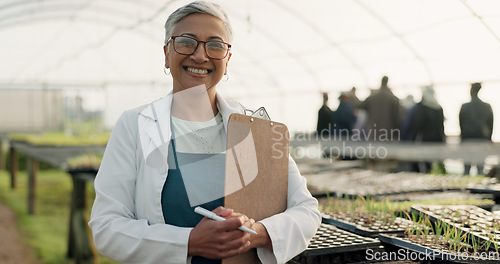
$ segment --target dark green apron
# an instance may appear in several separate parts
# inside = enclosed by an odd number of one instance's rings
[[[182,164],[190,165],[187,163],[202,163],[204,168],[198,168],[198,171],[216,173],[224,173],[225,161],[225,154],[203,154],[181,153],[176,153],[174,139],[170,139],[168,162],[169,166],[167,178],[164,185],[161,198],[163,214],[165,223],[181,227],[195,227],[203,217],[193,211],[196,206],[200,206],[211,211],[220,206],[224,206],[224,197],[209,201],[199,205],[191,206],[190,200],[188,194],[186,185],[182,174],[187,171],[183,169],[181,174],[181,167],[178,165],[185,166]],[[193,256],[191,263],[201,264],[210,263],[221,263],[221,260],[214,260],[208,259],[198,256]]]

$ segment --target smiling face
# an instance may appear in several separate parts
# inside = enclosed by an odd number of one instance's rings
[[[193,87],[201,85],[205,85],[207,89],[215,91],[216,86],[227,71],[227,65],[231,55],[230,52],[225,59],[218,60],[207,57],[204,45],[200,43],[195,52],[191,55],[181,55],[174,50],[172,40],[169,45],[164,46],[165,58],[165,66],[170,69],[173,80],[173,86],[174,92],[181,91]],[[172,33],[173,36],[188,36],[200,41],[209,41],[211,40],[227,42],[229,41],[226,30],[222,21],[216,17],[206,14],[192,14],[180,20],[176,25]]]

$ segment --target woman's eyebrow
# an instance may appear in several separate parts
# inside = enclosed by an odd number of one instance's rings
[[[209,39],[214,40],[212,39],[216,39],[222,41],[224,40],[220,37],[218,36],[210,36]]]
[[[198,38],[197,35],[190,33],[183,33],[179,35],[182,36],[188,36],[192,37],[196,39]],[[224,40],[220,37],[218,36],[211,36],[207,39],[211,40],[215,40],[214,39],[222,41]]]
[[[183,33],[179,35],[182,36],[189,36],[194,38],[198,38],[197,37],[195,34],[189,33]]]

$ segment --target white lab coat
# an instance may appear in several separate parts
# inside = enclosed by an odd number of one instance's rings
[[[168,95],[150,104],[123,113],[112,132],[95,183],[96,198],[93,206],[89,225],[92,230],[95,244],[98,250],[103,255],[124,263],[189,263],[190,259],[187,255],[189,234],[192,229],[165,224],[161,204],[161,193],[167,176],[168,166],[166,162],[161,166],[149,166],[144,153],[149,154],[163,144],[168,143],[171,136],[170,125],[170,111],[172,100],[172,92]],[[317,200],[312,197],[306,187],[306,179],[302,177],[294,161],[289,158],[289,173],[287,211],[260,221],[266,227],[273,245],[273,250],[261,248],[257,249],[260,260],[264,263],[284,263],[304,250],[319,226],[321,220]],[[244,108],[237,102],[225,100],[222,96],[217,95],[218,109],[222,115],[225,127],[231,113],[244,113]],[[154,105],[158,120],[156,124],[151,105]]]

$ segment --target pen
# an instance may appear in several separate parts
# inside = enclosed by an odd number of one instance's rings
[[[211,219],[218,221],[225,221],[226,219],[217,215],[217,214],[206,209],[198,206],[193,210],[197,213]],[[241,226],[237,229],[253,234],[258,234],[253,230],[244,226]]]

